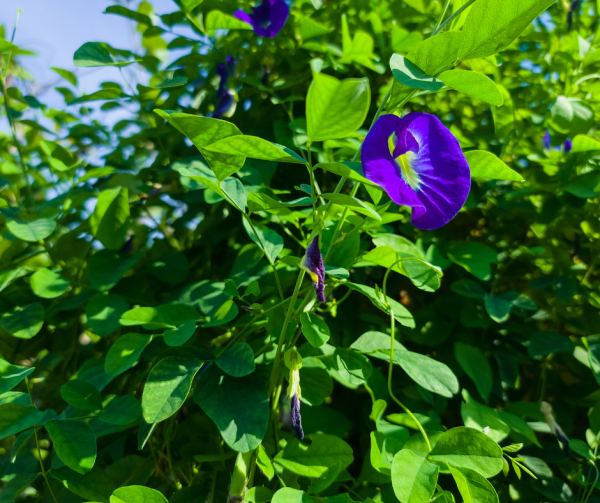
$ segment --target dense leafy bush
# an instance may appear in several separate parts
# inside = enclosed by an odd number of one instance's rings
[[[154,502],[344,503],[374,500],[388,503],[598,501],[600,410],[600,263],[600,140],[593,135],[600,96],[598,5],[590,1],[516,0],[301,0],[267,0],[257,5],[241,0],[181,0],[171,13],[156,14],[148,3],[109,6],[107,13],[132,19],[142,39],[139,54],[91,41],[74,54],[75,67],[137,66],[139,83],[105,82],[96,93],[80,96],[76,74],[59,68],[64,110],[51,109],[30,94],[18,39],[1,39],[3,110],[12,130],[0,137],[1,168],[0,319],[0,501],[147,503]]]

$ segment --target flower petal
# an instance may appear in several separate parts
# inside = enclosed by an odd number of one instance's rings
[[[379,118],[365,139],[362,150],[362,160],[365,177],[383,187],[393,201],[398,204],[412,207],[412,222],[418,229],[429,230],[441,227],[450,221],[462,207],[470,191],[470,169],[457,140],[435,115],[423,113],[412,113],[402,118],[392,115],[384,115]],[[394,134],[397,141],[393,154],[395,159],[390,152],[389,138]],[[401,152],[406,153],[406,158],[402,157]]]

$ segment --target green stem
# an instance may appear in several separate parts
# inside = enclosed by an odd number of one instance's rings
[[[434,31],[431,36],[434,36],[445,28],[445,26],[449,24],[465,10],[473,4],[476,0],[469,0],[469,1],[456,11],[450,16],[439,26]]]
[[[394,361],[393,359],[394,353],[395,329],[395,321],[393,311],[389,304],[386,290],[387,284],[387,279],[389,274],[392,269],[401,259],[398,259],[385,273],[383,285],[383,292],[386,304],[390,312],[391,342],[388,375],[388,391],[390,396],[409,416],[417,425],[428,447],[428,452],[431,452],[432,448],[427,435],[421,424],[409,409],[398,399],[397,399],[392,390],[392,377]]]
[[[446,0],[442,13],[439,18],[436,24],[436,28],[435,26],[434,32],[438,29],[446,13],[451,0]]]
[[[297,300],[305,273],[305,270],[300,270],[290,304],[287,310],[285,319],[282,328],[277,348],[272,371],[270,378],[269,390],[268,394],[270,397],[276,386],[279,373],[281,355],[281,351],[289,324],[293,313],[296,300]]]
[[[41,453],[37,431],[37,425],[33,426],[37,451],[38,453],[38,458],[40,465],[43,477],[44,478],[50,493],[55,503],[59,503],[53,491],[49,482],[45,468],[43,463],[43,459]],[[28,379],[29,378],[25,377],[25,382],[28,392],[32,406],[35,406],[34,403]]]
[[[327,264],[330,257],[332,253],[346,218],[349,211],[349,207],[345,207],[341,217],[337,225],[332,238],[326,255],[324,259],[324,264]],[[350,194],[353,198],[358,190],[360,184],[357,182],[354,186]]]

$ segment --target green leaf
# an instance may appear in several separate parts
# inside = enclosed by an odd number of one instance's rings
[[[206,31],[212,31],[220,29],[237,30],[253,30],[253,27],[249,24],[223,12],[218,10],[213,10],[206,15],[205,26]]]
[[[312,493],[318,493],[325,490],[335,482],[341,471],[341,463],[338,459],[333,465],[329,467],[328,471],[321,477],[317,479],[308,487],[308,491]]]
[[[106,49],[105,44],[94,42],[86,42],[74,54],[73,59],[75,66],[82,67],[116,66],[126,66],[137,61],[115,61],[110,52]]]
[[[595,461],[595,456],[590,448],[584,441],[577,439],[571,439],[569,442],[569,448],[581,456],[591,461]]]
[[[11,390],[24,380],[28,376],[35,371],[35,367],[30,367],[16,366],[11,364],[2,358],[0,356],[0,395],[1,395]]]
[[[354,460],[352,448],[343,440],[336,436],[325,434],[311,434],[307,436],[312,442],[308,445],[304,444],[295,438],[290,439],[285,446],[274,459],[275,463],[295,474],[310,478],[319,478],[325,475],[331,466],[340,461],[342,470],[346,469]]]
[[[210,368],[199,377],[194,396],[195,401],[211,419],[215,422],[225,441],[231,448],[240,452],[247,452],[256,448],[262,440],[266,432],[269,414],[269,402],[266,385],[261,379],[257,372],[241,378],[237,378],[226,375],[216,368]]]
[[[595,138],[585,135],[579,134],[573,139],[571,153],[587,152],[592,151],[600,150],[600,141]]]
[[[483,299],[486,294],[485,290],[477,283],[471,280],[467,279],[461,279],[454,282],[450,285],[451,290],[457,293],[466,297],[474,298],[479,299]]]
[[[481,178],[516,181],[524,181],[521,175],[508,167],[504,162],[490,152],[478,150],[475,150],[464,153],[471,170],[471,178]]]
[[[514,128],[515,120],[513,102],[510,93],[501,84],[495,84],[502,95],[504,103],[502,107],[492,107],[492,116],[493,114],[495,132],[498,139],[506,139]]]
[[[221,139],[207,146],[204,150],[220,154],[235,155],[242,155],[249,158],[267,160],[265,161],[283,162],[299,164],[308,164],[305,160],[293,151],[284,146],[276,144],[255,136],[237,135]]]
[[[235,207],[244,214],[247,202],[247,194],[241,181],[236,178],[227,178],[221,183],[220,187],[221,191]]]
[[[587,352],[589,365],[592,371],[597,382],[600,384],[600,344],[596,343],[590,343],[589,347]]]
[[[441,395],[450,398],[459,391],[459,384],[457,378],[448,366],[424,355],[402,349],[394,350],[394,363],[398,364],[417,384],[430,391]],[[386,356],[373,355],[379,358],[389,360],[389,351],[378,350]]]
[[[68,106],[72,105],[84,103],[92,101],[113,100],[123,98],[129,98],[130,96],[124,93],[120,89],[108,88],[86,95],[84,95],[68,102]]]
[[[313,499],[307,494],[303,491],[289,487],[284,487],[275,492],[271,499],[272,503],[315,503]]]
[[[318,23],[309,17],[302,18],[301,29],[301,36],[303,40],[305,40],[328,33],[333,30]]]
[[[16,237],[24,241],[35,242],[49,237],[54,231],[56,227],[56,222],[51,219],[45,219],[44,218],[26,222],[28,221],[7,220],[6,224],[10,232]]]
[[[558,96],[551,110],[551,115],[552,125],[564,134],[586,134],[594,123],[594,112],[591,107],[577,98],[570,98],[563,96]]]
[[[40,473],[23,473],[16,475],[7,482],[5,484],[0,494],[0,503],[10,503],[18,497],[21,492],[35,481],[39,474]]]
[[[484,75],[474,71],[456,69],[454,70],[446,71],[439,75],[439,79],[445,84],[451,88],[488,103],[497,106],[503,105],[503,97],[495,84],[491,79]]]
[[[203,147],[210,145],[221,139],[242,134],[236,126],[229,122],[221,120],[193,115],[155,109],[155,112],[188,138],[201,152],[215,174],[218,181],[222,181],[239,170],[244,165],[245,157],[238,155],[219,154],[206,151]]]
[[[91,286],[96,290],[105,291],[112,289],[141,258],[141,253],[130,255],[126,253],[109,250],[102,250],[92,255],[88,262],[88,272]]]
[[[153,86],[154,89],[163,89],[177,87],[182,86],[188,83],[188,78],[184,76],[176,76],[165,80],[159,84]]]
[[[310,357],[303,358],[302,367],[299,372],[301,384],[302,400],[303,401],[313,406],[317,406],[322,404],[326,398],[330,396],[333,390],[333,382],[325,364],[319,359]]]
[[[501,471],[503,454],[500,446],[485,434],[475,429],[466,427],[456,427],[447,431],[440,436],[430,454],[431,459],[448,463],[455,467],[471,469],[488,479]]]
[[[406,58],[428,75],[436,76],[442,71],[449,67],[457,60],[459,50],[463,37],[462,32],[456,31],[447,31],[426,39],[418,44],[407,54]]]
[[[306,110],[308,138],[311,142],[332,139],[344,138],[355,132],[364,122],[370,105],[370,89],[368,79],[346,79],[341,81],[331,76],[319,73],[313,75],[313,80],[309,88],[306,103]]]
[[[85,381],[79,380],[72,380],[69,381],[61,387],[61,395],[67,403],[79,409],[86,411],[93,411],[103,409],[101,394],[95,386]]]
[[[128,194],[128,189],[125,187],[114,187],[116,188],[104,190],[98,198],[94,212],[90,218],[90,227],[95,238],[99,240],[107,249],[118,250],[122,248],[127,238],[127,234],[130,224],[130,216]]]
[[[22,339],[30,339],[36,335],[42,328],[44,321],[44,309],[42,305],[38,303],[34,303],[21,307],[17,307],[2,316],[0,323],[1,327],[15,337]]]
[[[79,420],[50,420],[44,425],[51,437],[56,454],[65,465],[80,474],[84,474],[90,471],[93,467],[95,463],[97,451],[96,446],[96,437],[93,431],[89,425],[83,421]]]
[[[384,433],[378,431],[374,431],[370,433],[371,446],[370,451],[370,462],[374,469],[380,473],[390,476],[391,472],[391,465],[388,459],[385,449],[385,441],[386,437]]]
[[[395,249],[389,246],[379,246],[363,256],[363,260],[377,264],[387,269],[391,268],[394,271],[408,277],[416,287],[422,290],[432,292],[436,290],[440,287],[440,280],[443,273],[439,268],[428,263],[419,256],[401,252],[397,253]]]
[[[250,345],[245,342],[239,342],[229,347],[218,356],[216,360],[216,364],[221,370],[234,377],[243,377],[255,371],[254,353]]]
[[[420,89],[433,92],[440,90],[444,86],[444,82],[428,75],[409,60],[398,54],[393,54],[390,61],[390,66],[393,76],[399,83],[414,89]]]
[[[429,501],[435,492],[439,471],[439,467],[408,449],[402,449],[394,456],[391,468],[392,485],[396,496],[401,503],[418,503]]]
[[[256,462],[259,467],[265,475],[269,481],[272,480],[275,474],[273,465],[270,458],[266,452],[264,447],[261,443],[257,449],[257,453]]]
[[[15,403],[3,403],[0,407],[0,440],[32,427],[35,424],[39,423],[43,420],[45,413],[32,406],[26,406]]]
[[[492,484],[476,471],[462,467],[458,468],[450,465],[449,468],[464,502],[465,503],[499,503],[499,498]]]
[[[459,342],[454,344],[455,353],[455,357],[461,367],[465,372],[474,382],[480,395],[487,403],[492,389],[492,373],[491,368],[485,356],[477,347],[463,343]]]
[[[149,27],[153,25],[151,18],[148,15],[140,13],[119,5],[114,5],[107,7],[105,13],[118,15],[126,18],[131,19],[141,24],[145,24]]]
[[[381,221],[381,216],[373,209],[359,199],[346,194],[336,193],[325,193],[319,196],[338,205],[346,207],[355,212],[360,213],[374,219]]]
[[[133,333],[129,333],[121,336],[115,343],[111,345],[108,351],[105,363],[105,372],[110,375],[115,376],[124,372],[135,365],[139,359],[145,347],[152,341],[152,335]]]
[[[357,291],[368,297],[375,306],[389,315],[390,313],[389,309],[379,297],[374,289],[365,285],[355,284],[356,283],[347,282],[343,284],[347,287]],[[411,313],[402,305],[390,297],[389,296],[388,302],[394,314],[394,318],[401,324],[410,328],[415,328],[415,322]]]
[[[302,326],[302,332],[308,342],[315,348],[320,347],[324,344],[327,343],[330,337],[330,331],[325,321],[320,317],[318,315],[304,312],[300,315],[300,319]]]
[[[283,249],[284,241],[282,237],[275,231],[267,227],[264,227],[254,223],[252,227],[248,222],[248,219],[244,218],[242,222],[247,233],[254,243],[256,243],[266,254],[273,264]]]
[[[482,58],[500,52],[513,42],[531,23],[534,19],[554,3],[554,0],[485,0],[478,2],[471,7],[463,29],[464,38],[459,55],[461,59]]]
[[[422,35],[418,32],[409,32],[397,26],[393,26],[391,33],[391,46],[395,53],[406,53],[419,43],[422,41]]]
[[[115,488],[115,484],[105,471],[96,466],[90,471],[82,475],[64,466],[58,469],[53,468],[50,472],[53,478],[58,480],[71,492],[87,500],[108,503],[111,494]]]
[[[455,242],[449,247],[448,254],[448,258],[453,262],[463,267],[479,279],[485,281],[491,280],[491,269],[489,264],[497,262],[497,254],[489,247],[481,243],[473,242]]]
[[[95,333],[101,337],[105,337],[117,330],[120,326],[120,317],[128,310],[129,305],[121,296],[106,292],[101,292],[92,297],[89,301],[86,308],[87,324]]]
[[[341,378],[352,385],[363,385],[372,373],[372,365],[369,359],[365,356],[353,350],[337,347],[334,353],[334,360],[335,366]]]
[[[140,307],[125,312],[122,316],[120,320],[121,325],[126,326],[146,325],[161,328],[166,326],[171,327],[177,327],[190,320],[195,320],[200,317],[198,312],[191,306],[180,304],[168,304],[155,307]]]
[[[184,344],[192,337],[196,330],[196,320],[188,320],[181,325],[172,329],[166,330],[163,335],[165,343],[169,346],[180,346]]]
[[[185,401],[191,388],[192,381],[202,364],[199,359],[174,356],[168,356],[157,363],[152,369],[147,379],[142,398],[142,410],[145,421],[150,424],[162,421],[176,413],[181,407]]]
[[[512,302],[508,299],[500,295],[496,296],[485,294],[484,299],[484,303],[487,311],[491,318],[495,321],[499,323],[503,323],[508,319],[511,307],[512,307]]]
[[[461,415],[465,426],[476,429],[483,432],[488,427],[487,434],[492,440],[499,443],[504,440],[510,432],[511,428],[500,418],[497,410],[478,403],[469,397],[466,403],[461,403]],[[463,395],[468,395],[464,389]]]
[[[28,267],[19,267],[12,270],[8,270],[0,272],[0,292],[4,290],[9,286],[16,280],[29,274],[33,270]]]
[[[168,503],[168,501],[163,494],[156,490],[148,487],[132,485],[133,486],[122,487],[115,490],[110,498],[110,503]]]
[[[123,425],[127,425],[137,421],[142,411],[141,405],[137,399],[132,395],[117,396],[113,396],[112,400],[106,405],[99,419],[110,424]]]
[[[60,276],[60,271],[51,271],[45,268],[40,269],[31,276],[30,284],[33,291],[37,296],[44,298],[55,298],[60,296],[67,290],[70,285],[70,282]]]
[[[543,356],[563,351],[572,353],[575,347],[571,339],[563,335],[553,332],[535,332],[527,342],[528,354],[533,357],[538,356]]]

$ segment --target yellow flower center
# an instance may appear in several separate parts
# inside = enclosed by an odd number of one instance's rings
[[[420,186],[421,181],[419,176],[412,166],[412,162],[416,156],[416,154],[408,150],[406,153],[394,158],[394,160],[399,168],[402,177],[406,182],[414,191],[418,191]],[[398,142],[398,138],[395,132],[388,138],[388,147],[392,158]]]

